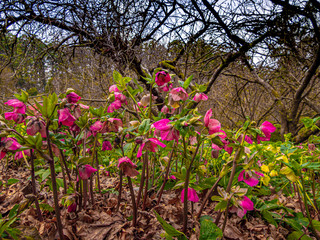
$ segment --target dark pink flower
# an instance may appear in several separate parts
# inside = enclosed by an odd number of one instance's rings
[[[67,95],[66,96],[68,102],[71,103],[77,103],[81,98],[80,96],[73,92],[72,92]]]
[[[171,108],[170,106],[170,110],[166,105],[162,107],[161,112],[165,114],[173,114],[175,110],[175,108]]]
[[[91,127],[89,128],[93,135],[93,136],[97,136],[96,135],[99,131],[100,133],[103,128],[103,123],[100,121],[96,121],[93,125],[89,126]]]
[[[26,131],[28,135],[34,136],[35,135],[39,132],[40,132],[42,137],[45,138],[46,136],[46,126],[44,121],[38,119],[38,118],[31,116],[32,117],[27,117],[29,118],[29,122],[28,122]]]
[[[25,116],[24,114],[13,112],[7,112],[5,113],[4,113],[6,121],[7,120],[12,120],[16,123],[18,124],[24,122]]]
[[[77,207],[77,203],[75,202],[73,203],[67,207],[68,212],[75,212]]]
[[[59,124],[61,123],[63,125],[68,126],[72,126],[76,120],[76,118],[71,114],[69,109],[67,108],[62,109],[58,110],[59,116]]]
[[[119,100],[115,100],[114,102],[110,104],[107,110],[108,113],[111,113],[115,111],[116,110],[121,108],[121,101]]]
[[[167,83],[170,82],[171,76],[167,73],[164,71],[160,71],[156,73],[156,76],[155,81],[158,86],[162,86]]]
[[[264,121],[260,127],[260,130],[263,132],[264,136],[262,136],[258,135],[257,138],[258,143],[260,143],[260,141],[269,141],[271,137],[271,132],[272,134],[275,130],[276,132],[276,127],[271,123],[267,121],[265,121],[265,123]]]
[[[133,177],[137,176],[139,173],[136,169],[137,166],[133,163],[132,162],[128,157],[123,157],[118,160],[119,161],[118,166],[123,172],[126,176]]]
[[[157,152],[158,150],[158,145],[164,148],[167,146],[158,140],[159,139],[153,138],[148,138],[150,139],[146,139],[141,145],[139,149],[137,154],[137,158],[140,158],[142,155],[142,150],[145,149],[147,151],[153,152]]]
[[[172,174],[169,178],[169,179],[176,180],[177,178],[173,175]]]
[[[193,101],[197,102],[197,103],[201,101],[207,101],[208,100],[208,96],[206,94],[202,93],[196,93],[193,99]]]
[[[247,184],[252,187],[256,186],[259,182],[259,178],[264,176],[264,174],[256,171],[246,170],[244,170],[240,172],[238,179],[238,181],[243,181]]]
[[[124,126],[123,125],[121,119],[115,118],[109,118],[108,120],[103,123],[103,130],[102,128],[101,133],[108,132],[118,132],[120,127]]]
[[[177,144],[179,140],[179,131],[175,129],[174,128],[170,123],[170,120],[168,119],[163,119],[154,123],[153,125],[156,129],[160,131],[160,135],[162,140],[170,141],[172,140],[176,140]]]
[[[238,209],[237,211],[237,215],[242,218],[246,213],[247,211],[251,211],[254,210],[254,206],[253,202],[248,198],[249,197],[243,196],[243,200],[240,203],[240,207],[241,205],[242,209]]]
[[[32,155],[30,154],[30,150],[28,149],[29,150],[20,151],[15,153],[14,159],[16,160],[24,158],[23,157],[23,155],[28,156]],[[32,148],[32,153],[34,151]]]
[[[312,152],[316,150],[316,148],[315,144],[308,144],[308,150]]]
[[[14,107],[14,111],[12,112],[18,113],[25,114],[26,110],[26,106],[23,102],[16,99],[11,99],[4,103],[5,104],[10,105],[8,106]]]
[[[115,100],[117,100],[121,102],[121,104],[127,104],[126,96],[119,92],[115,92],[114,94],[115,98]]]
[[[112,150],[112,146],[110,142],[108,141],[104,141],[102,144],[102,151],[111,150]]]
[[[98,170],[94,168],[87,164],[85,165],[83,165],[79,167],[79,173],[80,177],[82,180],[86,180],[86,179],[90,178],[91,174],[97,171]]]
[[[188,97],[188,95],[184,88],[180,87],[176,88],[175,88],[170,91],[170,96],[172,97],[173,101],[178,101],[183,100],[181,101],[186,101]]]
[[[188,188],[187,199],[190,201],[194,202],[198,202],[199,200],[199,198],[195,190],[191,188]],[[185,193],[184,188],[181,193],[181,201],[183,204],[184,200],[184,191]]]
[[[160,93],[165,92],[167,92],[174,87],[173,86],[170,82],[170,84],[167,83],[165,84],[161,86],[160,85],[158,89]]]
[[[115,92],[120,92],[116,85],[112,85],[109,87],[109,91],[110,93]]]
[[[17,150],[22,147],[21,146],[17,141],[15,138],[11,137],[5,138],[7,137],[2,137],[0,143],[0,160],[5,157],[6,153],[9,151],[13,151]]]

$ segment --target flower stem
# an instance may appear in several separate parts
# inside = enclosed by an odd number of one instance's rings
[[[136,206],[134,192],[132,182],[130,177],[128,175],[127,177],[128,183],[131,195],[132,202],[133,212],[133,227],[136,227],[137,219],[137,208]]]
[[[36,186],[34,170],[34,156],[32,150],[30,150],[31,169],[32,186],[33,195],[35,196],[35,202],[36,210],[38,217],[38,219],[41,223],[43,220],[43,219],[40,208],[38,200]]]

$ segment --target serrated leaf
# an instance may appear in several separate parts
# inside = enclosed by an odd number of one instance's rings
[[[227,201],[225,200],[224,200],[220,202],[215,206],[215,211],[220,210],[222,211],[226,209],[227,205]]]
[[[155,211],[154,210],[155,216],[156,214],[157,219],[160,223],[163,228],[169,236],[174,237],[180,237],[177,239],[187,240],[187,237],[181,232],[177,230],[169,224]]]
[[[192,75],[188,77],[185,81],[182,86],[184,89],[187,89],[189,86],[193,78],[193,75]]]
[[[11,185],[16,183],[20,181],[21,180],[17,179],[11,178],[12,179],[8,179],[7,184],[7,185]]]
[[[302,231],[295,231],[293,232],[292,233],[288,235],[287,240],[299,240],[297,239],[306,240],[311,240],[313,239],[303,233]]]
[[[139,133],[143,135],[146,134],[149,130],[151,126],[150,121],[150,119],[144,119],[141,123],[138,129]]]
[[[43,211],[53,212],[54,210],[54,208],[48,204],[42,203],[40,204],[39,205],[40,209]]]
[[[116,83],[119,84],[122,78],[122,76],[118,71],[114,70],[113,73],[113,78]]]
[[[208,216],[202,216],[200,219],[200,235],[199,240],[215,240],[219,238],[222,238],[223,234],[220,228],[214,223],[212,218]]]
[[[278,226],[275,220],[272,216],[270,212],[267,210],[263,210],[262,213],[263,218],[268,221],[268,223],[272,224],[276,227],[278,227]]]

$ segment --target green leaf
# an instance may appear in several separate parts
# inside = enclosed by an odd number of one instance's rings
[[[9,215],[9,219],[11,219],[15,216],[17,215],[17,211],[19,207],[19,204],[17,204],[10,210]]]
[[[178,239],[185,240],[187,240],[187,237],[181,232],[177,230],[169,224],[155,211],[154,212],[156,215],[158,221],[159,221],[163,228],[169,236],[174,237],[178,237]]]
[[[182,86],[184,89],[187,89],[189,86],[193,78],[193,75],[192,75],[188,77],[185,81]]]
[[[150,119],[144,119],[140,125],[138,129],[139,133],[143,135],[147,133],[149,130],[151,126],[150,121]]]
[[[50,174],[50,169],[48,169],[42,174],[41,178],[42,176],[42,180],[40,181],[44,181],[46,178],[47,180],[47,178]]]
[[[113,73],[113,78],[116,83],[119,84],[122,78],[122,76],[118,71],[114,70]]]
[[[317,231],[320,231],[320,222],[316,220],[312,220],[312,224]]]
[[[220,202],[216,205],[215,210],[215,211],[219,210],[223,210],[222,211],[226,209],[227,205],[227,201],[225,200],[224,200]]]
[[[275,220],[272,216],[270,212],[267,210],[263,210],[262,213],[263,218],[268,221],[268,223],[272,224],[276,227],[278,227],[278,226]]]
[[[288,234],[287,240],[299,240],[297,239],[305,240],[309,240],[313,239],[303,233],[302,231],[295,231],[293,232],[289,235]]]
[[[10,180],[9,178],[7,184],[8,186],[16,183],[20,181],[21,180],[17,179],[11,178]]]
[[[200,219],[200,235],[199,240],[215,240],[219,238],[222,238],[223,234],[220,228],[214,223],[212,218],[209,216],[202,216]]]
[[[40,203],[42,204],[39,204],[40,209],[43,211],[53,212],[54,210],[54,208],[48,204],[44,203]]]

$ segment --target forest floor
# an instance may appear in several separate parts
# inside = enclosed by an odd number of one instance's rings
[[[182,221],[183,205],[180,199],[180,194],[181,190],[169,190],[164,192],[160,205],[156,205],[156,193],[150,193],[147,199],[144,212],[139,207],[138,214],[138,223],[136,228],[131,227],[132,221],[129,220],[132,213],[130,193],[126,185],[123,187],[121,203],[119,211],[116,211],[117,201],[117,195],[111,190],[117,188],[119,180],[116,178],[101,174],[101,187],[104,193],[94,193],[95,199],[94,205],[91,201],[86,209],[76,213],[69,213],[66,207],[60,205],[65,237],[70,240],[80,240],[95,239],[93,240],[111,239],[115,240],[120,239],[126,240],[127,239],[164,239],[164,231],[162,227],[155,216],[154,211],[158,212],[164,219],[174,227],[181,231],[182,225]],[[228,219],[224,233],[225,239],[263,239],[267,240],[276,239],[285,239],[289,233],[288,229],[279,224],[277,228],[273,225],[269,224],[259,217],[255,217],[254,211],[249,211],[245,217],[241,219],[234,213],[229,213]],[[0,168],[0,180],[3,184],[0,188],[0,212],[4,218],[15,205],[26,201],[25,187],[28,185],[30,173],[28,169],[24,168],[8,168],[5,172]],[[34,204],[23,212],[15,223],[11,226],[19,229],[24,236],[32,236],[27,239],[58,239],[56,225],[56,221],[53,209],[42,210],[44,221],[38,222]],[[199,210],[202,196],[200,196],[200,202],[194,204],[192,213],[189,213],[188,233],[189,239],[199,239],[200,225],[193,218]],[[301,211],[297,198],[284,197],[282,194],[273,194],[269,199],[277,198],[280,203],[298,212]],[[48,204],[53,207],[53,198],[47,186],[45,186],[38,195],[41,204]],[[214,210],[215,202],[209,202],[204,210],[202,215],[208,215],[215,219],[216,213]],[[7,179],[17,179],[18,181],[10,185],[6,185]],[[221,228],[224,219],[223,215],[218,226]],[[61,187],[59,198],[63,197],[63,190]],[[135,191],[139,188],[135,186]]]

